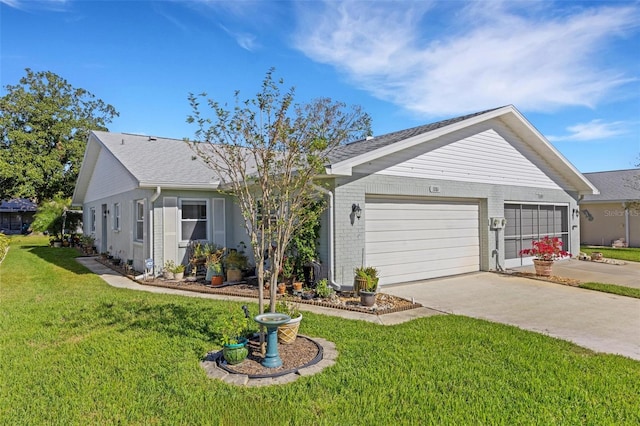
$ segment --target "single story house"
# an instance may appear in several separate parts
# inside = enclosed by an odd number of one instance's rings
[[[21,198],[15,198],[17,199],[4,200],[0,201],[0,232],[7,234],[15,234],[23,232],[32,222],[37,209],[37,204],[29,199]]]
[[[583,174],[599,191],[599,194],[586,194],[579,202],[581,214],[581,231],[580,236],[582,244],[591,245],[611,246],[615,243],[619,246],[640,247],[640,169],[630,169],[626,170],[608,171]]]
[[[319,252],[326,274],[335,287],[351,288],[354,268],[361,265],[378,267],[383,285],[485,270],[492,270],[530,264],[532,259],[519,257],[518,250],[530,247],[532,241],[546,235],[560,237],[566,250],[578,253],[580,242],[578,199],[583,196],[597,193],[597,189],[535,129],[514,106],[506,106],[350,143],[334,151],[326,168],[328,208],[322,220]],[[185,251],[190,240],[206,239],[230,248],[247,239],[240,212],[231,196],[218,192],[219,180],[184,141],[128,134],[95,131],[90,135],[73,199],[85,211],[84,232],[95,236],[99,250],[134,260],[134,267],[142,271],[144,259],[153,258],[157,274],[166,259],[185,263]]]

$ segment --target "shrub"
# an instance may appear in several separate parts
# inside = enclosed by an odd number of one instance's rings
[[[1,233],[0,234],[0,262],[3,260],[9,246],[9,238],[5,235]]]

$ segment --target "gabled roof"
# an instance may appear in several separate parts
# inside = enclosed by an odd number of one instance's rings
[[[598,190],[532,125],[524,117],[513,105],[509,105],[434,123],[359,141],[336,148],[330,155],[331,164],[326,167],[327,175],[337,175],[350,176],[354,167],[412,147],[419,144],[427,143],[445,135],[452,133],[470,126],[494,119],[499,119],[516,133],[561,176],[580,194],[597,194]]]
[[[32,201],[28,199],[22,198],[17,198],[19,199],[3,200],[0,203],[0,212],[35,212],[37,209],[37,204]]]
[[[338,147],[332,151],[329,157],[332,164],[347,160],[389,145],[447,126],[496,110],[497,108],[466,115],[408,129],[398,131],[367,139],[357,141]]]
[[[160,186],[166,189],[172,188],[177,189],[212,189],[218,186],[219,180],[213,171],[196,155],[187,142],[181,140],[122,133],[115,133],[100,131],[93,131],[90,135],[73,197],[73,202],[80,202],[86,193],[92,173],[101,154],[109,155],[116,160],[141,188],[154,188]]]
[[[608,171],[589,173],[583,175],[600,191],[600,195],[585,195],[583,202],[614,202],[635,201],[640,200],[640,169],[630,169],[626,170]]]

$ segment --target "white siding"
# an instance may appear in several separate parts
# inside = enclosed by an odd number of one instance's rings
[[[477,271],[480,267],[479,230],[479,204],[435,201],[413,198],[389,198],[367,197],[365,211],[365,239],[366,265],[380,269],[380,285],[397,283]]]
[[[442,146],[436,143],[431,144],[436,148],[400,162],[375,171],[375,174],[469,182],[557,189],[561,188],[535,164],[526,157],[523,152],[530,156],[519,141],[507,141],[493,129],[488,129]],[[392,161],[390,157],[387,161]]]
[[[137,188],[137,184],[131,175],[116,161],[112,155],[103,150],[101,150],[90,180],[86,194],[84,198],[84,202],[88,202],[108,197],[126,192]]]
[[[177,197],[163,197],[163,258],[165,262],[168,260],[172,260],[177,263],[181,261],[178,257],[178,201]]]
[[[213,198],[211,203],[212,209],[211,207],[212,212],[210,214],[212,222],[212,241],[216,244],[225,247],[227,246],[226,237],[225,204],[225,198]]]

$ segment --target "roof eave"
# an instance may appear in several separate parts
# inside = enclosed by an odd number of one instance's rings
[[[140,182],[139,187],[142,189],[155,189],[159,186],[164,190],[182,190],[186,189],[191,190],[218,190],[220,186],[220,181],[214,181],[207,183],[187,183],[165,182]]]

